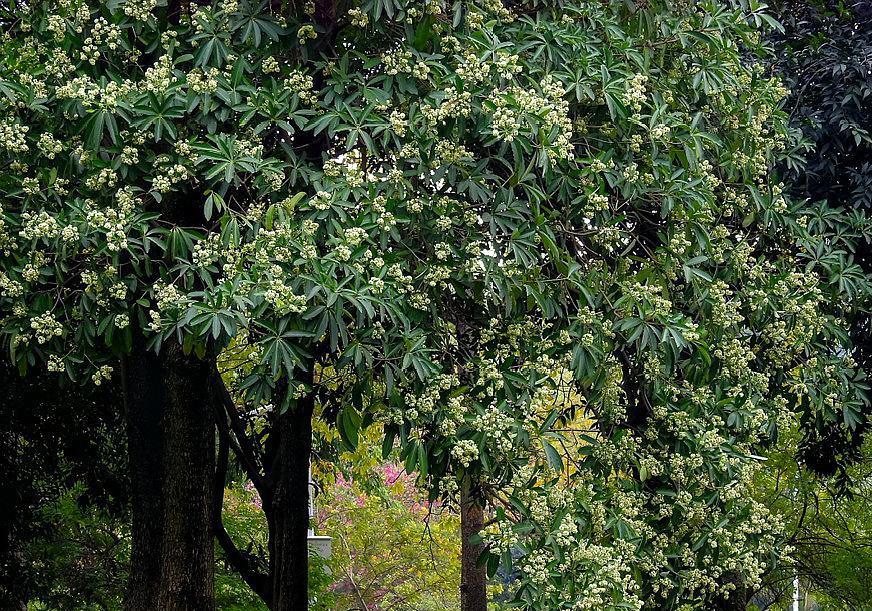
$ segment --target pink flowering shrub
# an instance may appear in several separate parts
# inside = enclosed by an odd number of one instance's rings
[[[337,598],[336,611],[365,608],[371,611],[451,611],[460,608],[458,598],[460,559],[459,518],[439,504],[428,502],[415,486],[414,478],[391,463],[376,468],[381,484],[373,491],[367,492],[356,481],[338,475],[335,483],[318,497],[317,526],[319,533],[333,537],[333,556],[329,564],[335,580],[332,589]]]

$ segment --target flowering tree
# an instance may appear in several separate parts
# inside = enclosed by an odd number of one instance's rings
[[[387,453],[398,441],[407,469],[419,472],[435,494],[452,495],[467,477],[504,500],[490,544],[492,569],[521,549],[519,603],[531,609],[712,605],[756,580],[776,541],[764,508],[748,503],[742,492],[756,465],[753,453],[797,410],[854,428],[865,398],[848,339],[837,317],[866,280],[847,257],[830,258],[834,243],[769,173],[788,142],[781,87],[738,52],[759,50],[757,29],[771,20],[756,2],[543,2],[368,0],[356,6],[335,2],[64,2],[18,3],[8,14],[0,59],[2,198],[0,301],[3,335],[19,367],[41,364],[75,379],[104,380],[118,354],[125,354],[132,455],[143,482],[163,492],[134,498],[134,505],[172,516],[186,503],[197,520],[174,521],[134,542],[133,556],[158,534],[167,539],[150,574],[160,591],[136,597],[138,608],[209,608],[209,525],[218,508],[207,500],[214,457],[210,405],[220,402],[219,426],[269,509],[270,565],[263,595],[273,609],[305,609],[307,470],[316,408],[352,446],[362,422],[383,420]],[[557,487],[548,469],[560,470],[560,431],[582,411],[592,423],[564,487]],[[246,364],[229,395],[211,366],[231,340],[245,345]],[[140,431],[161,432],[162,462],[153,470]],[[265,429],[247,425],[235,404],[264,414]],[[163,419],[145,407],[157,397],[166,404]],[[531,448],[548,460],[530,462]]]
[[[857,223],[822,206],[791,202],[770,169],[796,145],[780,106],[786,91],[755,62],[759,27],[772,23],[761,7],[716,5],[627,7],[617,3],[605,7],[561,5],[559,19],[543,7],[533,17],[506,15],[484,24],[485,35],[462,40],[485,55],[492,41],[508,41],[521,57],[519,74],[499,84],[462,75],[462,96],[472,96],[462,127],[476,122],[493,130],[483,161],[506,181],[487,181],[492,207],[481,215],[495,230],[491,240],[504,274],[487,285],[504,309],[488,323],[471,307],[458,320],[457,378],[396,399],[389,420],[404,443],[407,466],[419,469],[439,493],[457,489],[453,474],[474,472],[489,485],[499,519],[486,539],[493,554],[521,571],[517,599],[524,608],[620,608],[742,605],[776,555],[780,527],[766,507],[751,500],[748,486],[760,465],[759,453],[798,416],[810,432],[824,428],[844,439],[852,439],[862,421],[867,389],[841,316],[869,308],[869,280],[849,255],[858,249]],[[561,464],[560,429],[582,412],[587,426],[567,465]],[[543,150],[541,139],[546,132],[572,154]],[[534,444],[541,443],[543,459],[518,470]],[[534,205],[537,215],[527,220],[512,204]],[[537,114],[536,95],[552,100]]]

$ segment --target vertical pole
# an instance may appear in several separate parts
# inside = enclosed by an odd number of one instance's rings
[[[799,575],[795,568],[794,572],[793,589],[793,600],[792,611],[800,611],[800,586]],[[792,494],[794,501],[794,506],[798,498],[798,493],[799,465],[797,465],[797,469]]]
[[[314,484],[312,477],[311,458],[309,464],[309,472],[308,485],[310,489],[309,494],[309,519],[308,538],[314,538],[314,531],[313,529],[315,512],[314,499]]]
[[[793,581],[793,602],[792,611],[800,611],[800,587],[799,578],[796,574]]]

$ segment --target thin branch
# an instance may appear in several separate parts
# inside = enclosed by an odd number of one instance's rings
[[[246,433],[246,425],[242,420],[236,405],[229,391],[226,387],[217,370],[213,373],[213,381],[219,405],[223,414],[216,414],[219,431],[226,435],[248,476],[263,499],[269,495],[270,490],[261,465],[260,453],[255,447]]]
[[[224,526],[222,517],[224,494],[229,458],[229,447],[227,435],[219,435],[217,467],[213,484],[213,528],[215,536],[226,556],[229,563],[240,575],[246,583],[266,604],[270,604],[272,596],[269,575],[260,569],[263,565],[262,560],[253,554],[240,550],[235,544]]]

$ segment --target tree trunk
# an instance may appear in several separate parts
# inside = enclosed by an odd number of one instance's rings
[[[128,436],[132,499],[132,544],[130,573],[125,601],[125,611],[210,611],[214,609],[214,566],[211,517],[211,488],[214,469],[214,427],[211,398],[209,394],[211,369],[207,363],[183,354],[178,344],[166,344],[159,356],[147,351],[139,337],[130,356],[125,359],[122,367]]]
[[[461,602],[461,611],[487,611],[488,602],[487,597],[487,569],[485,565],[479,565],[478,561],[484,549],[484,543],[472,543],[471,539],[481,531],[484,525],[484,511],[483,504],[468,476],[463,479],[460,502],[461,520],[461,582],[460,586]]]
[[[312,446],[312,420],[315,396],[309,395],[289,407],[284,413],[277,416],[274,432],[278,437],[272,472],[274,487],[268,514],[270,566],[272,600],[271,611],[306,611],[308,607],[308,540],[309,518],[309,464]]]
[[[215,466],[215,433],[213,417],[210,364],[191,356],[186,356],[177,344],[164,347],[163,367],[167,401],[163,422],[165,449],[163,457],[164,543],[161,571],[162,585],[159,600],[160,611],[208,611],[214,609],[214,553],[211,511],[212,488]]]
[[[146,351],[143,338],[136,338],[132,352],[122,362],[122,378],[128,445],[128,454],[131,491],[131,551],[129,575],[124,604],[126,611],[148,611],[157,608],[161,566],[163,505],[162,491],[161,458],[163,451],[163,438],[160,421],[165,400],[161,378],[160,360],[154,353]]]
[[[717,597],[711,604],[713,611],[745,611],[750,603],[751,595],[746,585],[740,575],[736,573],[729,573],[720,578],[720,583],[732,583],[736,588],[726,597]]]

